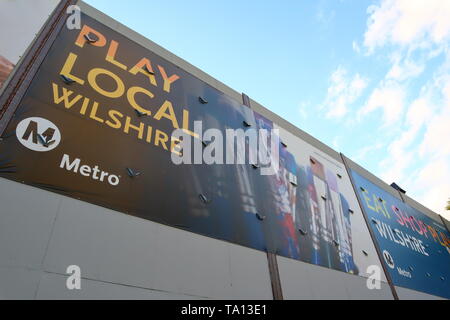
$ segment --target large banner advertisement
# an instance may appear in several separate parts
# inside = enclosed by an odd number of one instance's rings
[[[7,80],[9,76],[49,16],[56,7],[60,0],[3,0],[0,3],[0,89]]]
[[[279,237],[286,244],[282,246],[284,254],[311,263],[359,275],[368,276],[368,267],[381,266],[351,183],[350,179],[342,162],[338,161],[282,128],[274,125],[279,130],[281,140],[287,147],[280,152],[281,169],[286,172],[275,178],[281,180],[294,174],[299,185],[295,188],[290,187],[288,182],[282,183],[274,180],[273,185],[283,197],[283,201],[279,201],[278,205],[280,209],[276,214],[277,222],[281,227],[282,233]],[[296,238],[291,230],[300,230],[300,237]],[[386,281],[384,275],[381,271],[381,280]]]
[[[309,149],[306,143],[280,142],[273,123],[157,55],[86,15],[82,15],[82,30],[62,29],[21,102],[0,141],[0,176],[106,207],[145,219],[257,249],[355,274],[365,274],[367,265],[378,263],[347,175],[341,164],[338,169],[319,153]],[[269,154],[274,174],[264,173],[265,166],[251,161],[235,162],[225,146],[239,138],[228,139],[227,132],[246,133],[252,129],[274,132],[262,140],[262,150],[274,150]],[[178,139],[172,134],[177,128],[194,141],[191,149],[209,152],[217,161],[199,158],[195,152],[192,164],[174,162],[174,154],[182,158],[191,150],[185,146],[180,148],[185,139]],[[207,128],[223,134],[208,138]],[[250,149],[250,139],[246,139],[244,150]]]
[[[384,261],[395,285],[412,289],[443,297],[450,298],[450,235],[444,225],[431,219],[423,213],[411,207],[361,176],[353,170],[352,174],[358,194],[383,255]]]

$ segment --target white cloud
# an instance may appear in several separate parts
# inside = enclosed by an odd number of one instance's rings
[[[410,108],[408,116],[412,122],[417,121],[421,121],[426,124],[426,130],[422,141],[419,148],[419,154],[423,157],[430,155],[434,157],[442,156],[444,157],[448,156],[449,160],[448,164],[450,168],[450,164],[450,131],[450,65],[446,61],[437,72],[433,80],[429,82],[427,89],[424,94],[436,100],[436,106],[432,106],[430,102],[426,105],[415,105]],[[447,51],[447,59],[450,59],[450,55]]]
[[[383,142],[376,142],[378,143],[374,143],[367,145],[364,147],[358,150],[358,152],[353,156],[352,157],[353,161],[360,161],[364,160],[367,156],[374,152],[379,150],[385,146],[385,143]]]
[[[434,156],[443,155],[443,156],[450,155],[450,110],[446,110],[446,111],[433,117],[428,126],[422,142],[419,149],[422,156],[425,156],[429,154],[433,154]],[[450,186],[450,180],[449,183]]]
[[[333,139],[333,140],[332,144],[333,148],[337,150],[341,149],[340,144],[341,137],[337,136]]]
[[[403,59],[399,58],[395,62],[392,67],[387,74],[385,78],[399,81],[403,81],[407,79],[414,78],[420,75],[425,69],[425,65],[414,61],[409,59],[401,60]]]
[[[428,121],[432,114],[434,108],[430,100],[426,96],[422,96],[413,101],[413,102],[409,108],[406,116],[407,124],[413,127],[417,130],[426,122]]]
[[[383,0],[379,6],[373,6],[369,7],[368,12],[370,15],[368,23],[368,28],[364,36],[364,44],[368,49],[370,54],[375,48],[390,44],[394,44],[402,46],[409,45],[423,45],[424,42],[427,43],[439,44],[447,40],[450,36],[450,1],[446,0]]]
[[[444,210],[447,200],[450,196],[450,145],[449,141],[450,133],[450,77],[448,73],[448,67],[445,63],[420,91],[417,99],[412,102],[408,108],[404,130],[400,137],[391,143],[388,148],[388,155],[383,162],[389,168],[381,177],[387,182],[398,181],[412,192],[409,194],[431,209],[443,215],[448,213]],[[420,159],[422,163],[418,168],[413,170],[414,165],[411,161]],[[419,134],[424,127],[424,135]]]
[[[327,110],[327,117],[337,118],[341,118],[347,114],[351,105],[359,98],[368,84],[368,80],[357,73],[354,77],[348,76],[347,70],[340,66],[332,73],[330,80],[331,85],[328,89],[327,96],[323,105]]]
[[[308,114],[307,109],[310,104],[310,102],[300,102],[298,111],[299,109],[300,116],[302,120],[306,120],[308,118]]]
[[[415,148],[410,148],[415,139],[420,126],[421,125],[413,125],[407,130],[402,132],[399,137],[392,142],[387,147],[387,157],[382,161],[380,166],[382,170],[382,179],[388,183],[404,181],[406,172],[414,158],[415,152]]]
[[[356,41],[353,41],[352,43],[352,47],[354,51],[358,54],[361,52],[361,49],[359,45]]]
[[[424,97],[420,97],[412,102],[408,109],[406,116],[405,125],[398,138],[391,143],[389,145],[387,149],[389,153],[389,157],[385,159],[386,163],[395,163],[391,165],[389,171],[386,175],[390,177],[390,181],[394,177],[403,180],[404,170],[408,168],[410,162],[417,153],[418,149],[416,145],[413,144],[418,137],[419,130],[427,123],[432,115],[432,111],[433,109],[429,100]]]
[[[368,63],[379,63],[376,69],[385,72],[380,81],[371,88],[366,98],[362,95],[368,86],[368,80],[359,73],[350,73],[340,65],[331,75],[329,87],[322,108],[328,117],[341,119],[344,115],[347,121],[364,120],[356,124],[363,125],[378,126],[373,133],[372,143],[358,151],[355,157],[363,160],[373,155],[380,160],[378,170],[374,168],[387,183],[397,182],[408,191],[408,195],[442,215],[447,213],[444,209],[450,193],[450,0],[380,0],[379,5],[369,7],[367,28],[362,41],[352,41],[353,52],[358,54],[365,50]],[[364,97],[359,110],[355,110],[355,104]],[[339,145],[337,138],[332,142],[335,146]],[[380,77],[375,70],[373,78]],[[380,117],[375,113],[380,111]]]
[[[364,116],[378,109],[383,110],[384,126],[388,126],[393,124],[400,119],[404,109],[405,99],[405,91],[396,81],[388,80],[382,82],[378,87],[374,89],[365,105],[361,109],[358,116]]]
[[[371,6],[368,10],[369,16],[367,29],[364,35],[363,46],[369,53],[385,60],[387,54],[391,65],[384,78],[372,92],[366,102],[360,110],[357,116],[365,116],[377,110],[382,110],[383,120],[381,127],[383,133],[397,134],[396,138],[386,146],[386,156],[380,163],[381,178],[387,182],[397,182],[407,190],[408,194],[431,209],[450,218],[450,214],[444,210],[447,201],[450,196],[450,33],[450,0],[382,0],[378,6]],[[444,55],[444,62],[434,70],[430,69],[429,60]],[[422,89],[416,90],[419,82]]]
[[[412,143],[416,137],[417,132],[419,127],[413,126],[408,130],[403,132],[400,136],[387,146],[388,155],[381,163],[382,175],[382,179],[389,183],[403,181],[405,180],[406,172],[414,158],[415,154],[415,148],[410,148]]]
[[[450,177],[449,158],[444,157],[439,159],[431,161],[424,167],[420,171],[417,178],[416,183],[423,188],[424,192],[419,199],[421,203],[434,211],[441,214],[446,215],[447,219],[450,220],[450,214],[444,210],[445,207],[450,196]]]

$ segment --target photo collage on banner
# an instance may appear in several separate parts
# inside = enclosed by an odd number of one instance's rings
[[[281,161],[284,165],[284,177],[277,184],[284,195],[282,199],[285,205],[277,212],[279,228],[283,233],[277,238],[282,240],[283,255],[304,261],[353,274],[368,276],[367,268],[371,266],[381,266],[352,186],[343,163],[326,154],[313,146],[279,127],[281,140],[287,145],[281,155]],[[292,176],[296,182],[296,188],[291,188]],[[386,280],[382,274],[382,282]],[[292,232],[296,230],[301,232]]]

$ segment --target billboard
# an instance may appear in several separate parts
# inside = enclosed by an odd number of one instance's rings
[[[443,224],[430,218],[425,214],[408,205],[363,177],[353,170],[352,175],[358,195],[380,248],[385,265],[391,276],[394,285],[412,289],[443,297],[450,298],[450,235]]]
[[[5,0],[0,2],[0,89],[2,87],[17,64],[43,25],[61,0]]]
[[[379,264],[343,166],[298,139],[287,146],[279,141],[279,135],[290,140],[283,131],[270,137],[279,150],[279,157],[272,159],[277,165],[274,174],[265,175],[257,163],[208,164],[202,161],[191,165],[173,163],[173,154],[184,155],[172,133],[179,128],[196,141],[195,145],[206,150],[217,141],[200,139],[195,128],[197,122],[205,129],[245,131],[253,128],[267,130],[280,129],[269,120],[232,99],[166,60],[83,13],[81,30],[62,29],[44,60],[0,140],[0,176],[116,210],[131,215],[193,232],[354,274],[365,274],[367,265]]]
[[[290,240],[289,228],[281,228],[284,232],[280,238],[286,243],[298,243],[297,247],[281,246],[286,250],[290,249],[295,255],[284,252],[284,255],[298,257],[300,260],[350,273],[368,276],[367,271],[369,266],[380,266],[379,260],[344,164],[284,129],[275,125],[280,132],[281,141],[288,147],[282,150],[280,158],[281,170],[288,171],[285,176],[296,175],[297,188],[285,188],[286,199],[291,199],[289,208],[280,211],[277,215],[279,225],[293,225],[292,229],[299,230],[297,242]],[[382,273],[381,280],[387,281]]]

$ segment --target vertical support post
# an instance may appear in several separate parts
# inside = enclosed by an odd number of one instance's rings
[[[267,252],[267,257],[271,282],[273,296],[274,300],[283,300],[282,288],[281,283],[278,266],[276,254]]]
[[[406,203],[406,201],[404,197],[403,196],[402,192],[401,192],[397,190],[395,191],[397,191],[399,195],[401,200],[402,200],[403,203]]]
[[[242,93],[243,104],[251,109],[251,105],[249,96],[248,96],[244,93]]]
[[[9,81],[0,98],[0,136],[2,135],[8,124],[15,112],[17,107],[35,75],[59,32],[65,24],[66,11],[69,5],[75,4],[78,0],[61,0],[33,42],[26,56],[24,57],[17,70]]]
[[[444,219],[446,218],[444,218],[440,215],[439,215],[444,226],[449,233],[450,233],[450,231],[447,224]]]
[[[347,159],[344,154],[340,153],[341,158],[343,162],[350,180],[363,216],[370,235],[375,248],[382,267],[393,296],[395,300],[399,300],[399,298],[394,285],[391,277],[386,267],[382,253],[375,236],[374,232],[371,227],[366,213],[359,196],[358,195],[357,187],[351,174],[350,168],[346,160]]]

